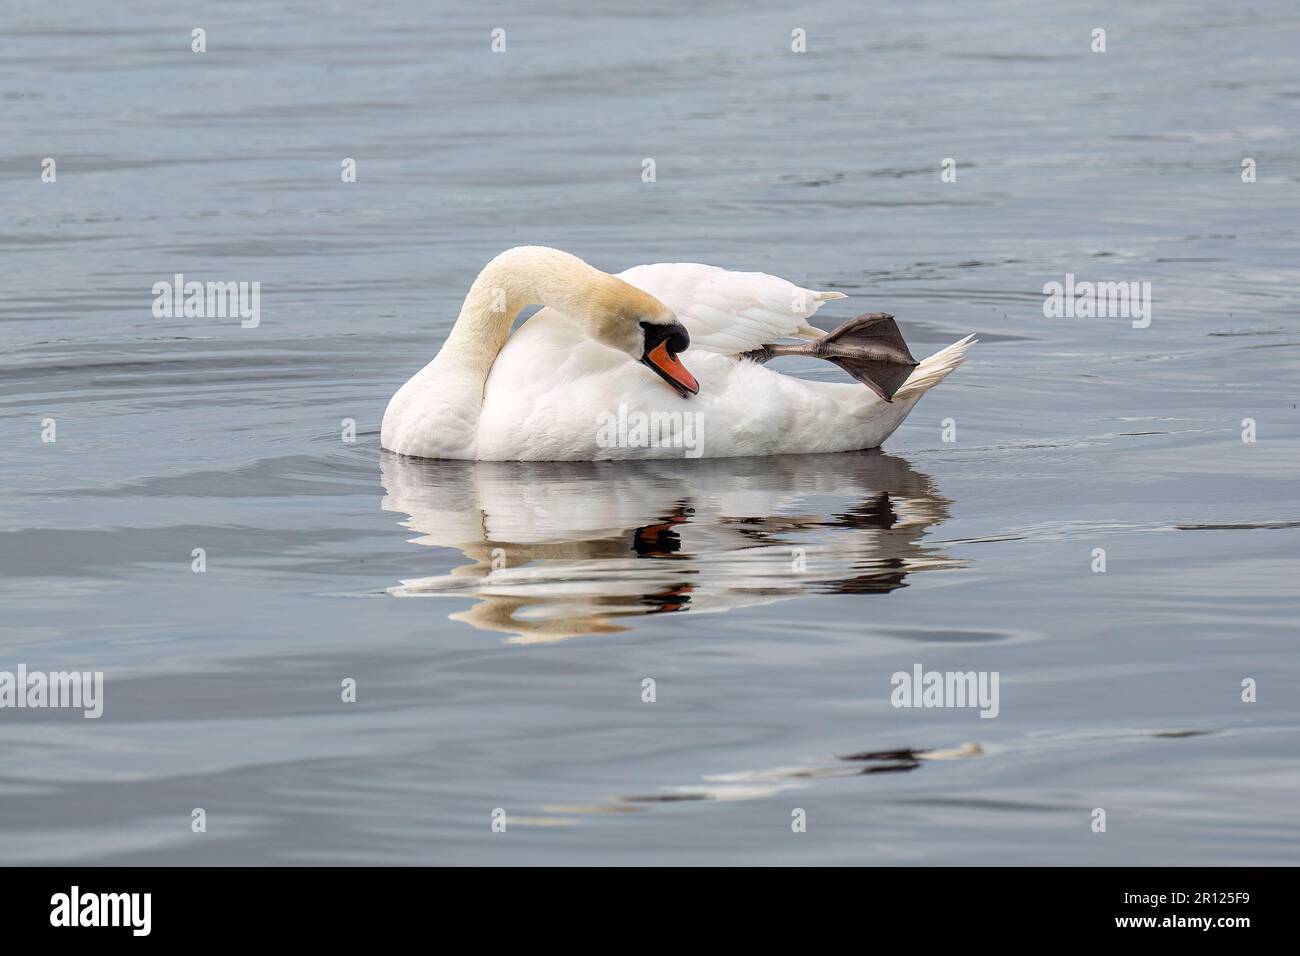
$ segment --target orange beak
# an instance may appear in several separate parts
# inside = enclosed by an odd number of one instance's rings
[[[699,385],[697,380],[675,355],[669,352],[666,340],[656,346],[641,360],[678,391],[683,398],[699,393]]]

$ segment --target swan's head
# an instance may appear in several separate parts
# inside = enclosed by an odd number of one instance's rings
[[[652,370],[684,398],[699,393],[699,383],[678,357],[690,344],[689,334],[672,311],[656,298],[613,276],[613,283],[605,284],[595,293],[589,313],[590,336],[600,343],[623,352]]]

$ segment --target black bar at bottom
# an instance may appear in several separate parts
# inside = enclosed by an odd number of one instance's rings
[[[204,942],[281,939],[334,946],[349,940],[400,939],[417,929],[463,927],[490,941],[513,931],[546,944],[611,929],[652,940],[669,927],[698,925],[734,941],[778,927],[862,930],[867,940],[883,930],[922,931],[927,942],[948,937],[970,941],[974,927],[987,942],[992,934],[1051,933],[1070,939],[1093,936],[1186,939],[1196,935],[1228,944],[1258,929],[1280,930],[1288,923],[1281,910],[1296,876],[1291,869],[1181,868],[1157,869],[986,868],[777,870],[765,869],[532,870],[528,869],[35,868],[0,872],[0,921],[6,942],[76,936],[78,944],[142,938]],[[630,937],[603,937],[611,947]]]

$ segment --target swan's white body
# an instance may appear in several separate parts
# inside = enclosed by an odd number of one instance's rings
[[[388,450],[417,457],[480,460],[589,460],[631,458],[728,457],[846,451],[877,447],[898,427],[923,394],[958,366],[972,340],[970,336],[922,361],[888,404],[862,384],[815,382],[785,375],[739,356],[786,337],[813,338],[823,334],[806,323],[823,303],[842,294],[814,292],[762,273],[739,273],[693,263],[640,265],[616,277],[668,307],[690,334],[691,342],[682,359],[699,382],[699,394],[685,400],[628,353],[595,340],[607,332],[594,326],[618,289],[585,287],[611,278],[563,252],[523,246],[500,255],[480,275],[442,352],[393,395],[383,420],[381,443]],[[601,423],[654,413],[654,427],[664,440],[648,445],[611,442]],[[509,327],[521,307],[538,302],[546,305],[511,335]]]

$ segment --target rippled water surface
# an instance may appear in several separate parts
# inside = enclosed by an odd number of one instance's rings
[[[0,668],[104,670],[105,715],[0,709],[0,862],[254,863],[1287,863],[1300,847],[1297,582],[1300,578],[1300,309],[1300,15],[1292,4],[858,4],[260,4],[29,4],[4,10],[0,79]],[[924,400],[881,452],[793,459],[530,465],[419,462],[380,453],[377,428],[388,396],[437,349],[477,268],[502,248],[526,242],[561,246],[613,271],[644,261],[690,260],[764,271],[853,296],[822,311],[824,325],[870,309],[894,312],[918,357],[977,331],[968,363]],[[261,324],[152,316],[152,285],[175,275],[262,283]],[[1152,283],[1153,322],[1043,317],[1042,286],[1066,277]],[[892,708],[890,675],[915,667],[1000,674],[1000,711]],[[836,378],[831,366],[789,363],[789,373]],[[358,182],[339,182],[343,157],[357,159]],[[1093,27],[1107,28],[1107,52],[1089,52]],[[207,29],[207,53],[189,51],[193,27]],[[507,52],[490,52],[492,28],[506,29]],[[41,182],[42,158],[56,158],[57,182]],[[808,53],[790,52],[793,29],[806,30]]]

